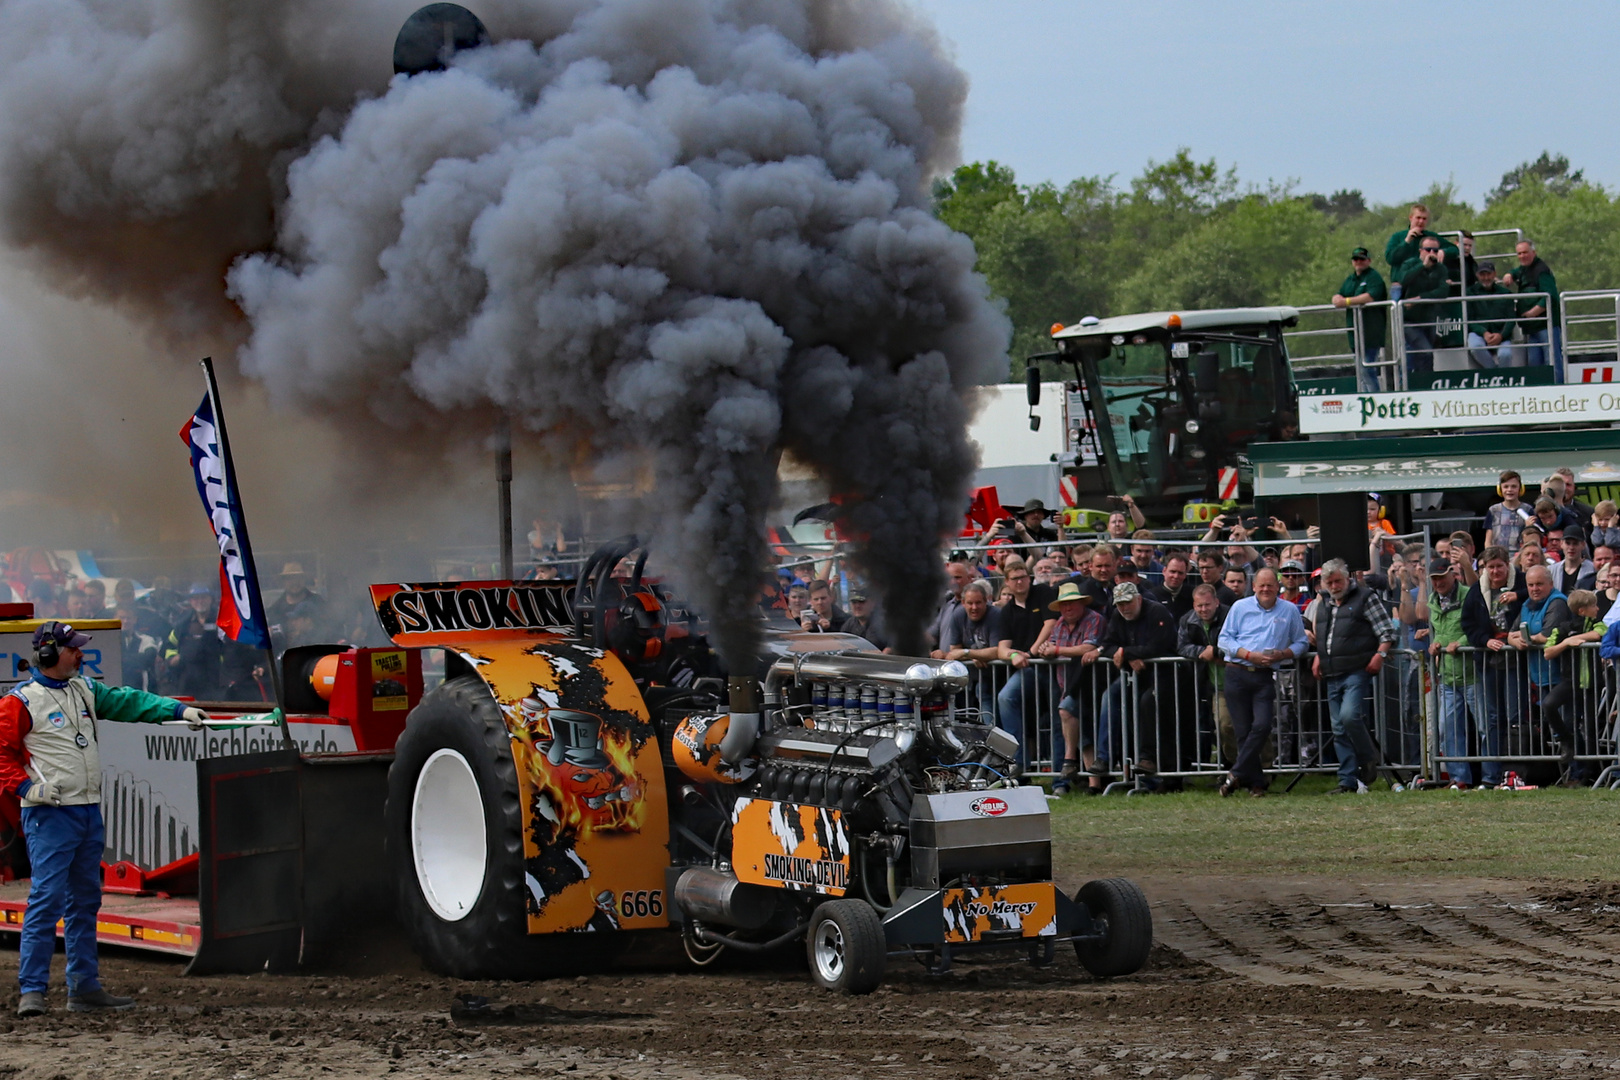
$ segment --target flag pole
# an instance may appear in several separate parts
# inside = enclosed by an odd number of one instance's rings
[[[285,745],[289,747],[294,746],[288,723],[281,673],[275,654],[262,594],[259,588],[257,571],[252,552],[240,490],[237,484],[215,373],[211,357],[205,357],[200,362],[205,374],[208,395],[219,445],[226,489],[235,495],[238,503],[237,511],[238,541],[244,563],[252,569],[251,580],[253,599],[266,630],[266,650],[269,662],[269,671],[280,719],[280,726]]]

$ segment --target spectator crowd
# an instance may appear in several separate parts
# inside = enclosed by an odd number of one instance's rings
[[[1620,514],[1612,500],[1590,506],[1576,496],[1573,472],[1560,469],[1527,500],[1522,476],[1502,473],[1497,501],[1476,525],[1423,544],[1396,539],[1379,495],[1368,496],[1368,571],[1353,570],[1342,560],[1321,561],[1315,528],[1298,538],[1278,519],[1218,517],[1199,541],[1162,539],[1120,511],[1103,537],[1077,542],[1050,531],[1045,508],[1034,502],[976,549],[953,552],[945,566],[948,589],[929,628],[931,653],[974,668],[966,702],[1029,744],[1038,731],[1051,730],[1055,793],[1100,792],[1129,765],[1136,784],[1160,791],[1178,787],[1193,766],[1217,770],[1223,794],[1265,795],[1274,767],[1333,769],[1340,794],[1363,793],[1381,775],[1394,786],[1436,782],[1458,789],[1524,786],[1525,757],[1557,762],[1549,783],[1590,784],[1612,727],[1612,662],[1620,656]],[[809,566],[783,574],[779,607],[799,615],[802,630],[857,632],[882,649],[888,646],[871,599],[862,588],[848,591],[854,615],[835,604],[836,585]],[[1426,712],[1434,715],[1433,774],[1424,778]]]
[[[1362,332],[1359,345],[1353,332],[1350,340],[1356,355],[1359,390],[1366,392],[1395,389],[1380,361],[1380,351],[1388,346],[1390,301],[1401,306],[1401,336],[1409,375],[1433,373],[1436,349],[1466,349],[1474,367],[1484,370],[1517,366],[1552,366],[1556,382],[1564,381],[1560,291],[1555,276],[1529,238],[1515,244],[1514,264],[1499,270],[1494,260],[1475,258],[1473,233],[1462,229],[1457,244],[1429,228],[1429,208],[1419,203],[1410,208],[1408,227],[1391,235],[1383,251],[1389,280],[1373,267],[1370,251],[1359,245],[1350,252],[1351,271],[1331,298],[1332,305],[1346,310],[1346,325],[1353,328],[1359,314]]]
[[[216,623],[219,601],[217,584],[193,583],[182,590],[160,575],[147,588],[128,578],[114,579],[110,597],[106,578],[77,579],[63,574],[39,574],[6,589],[33,606],[33,617],[80,624],[97,620],[118,620],[121,625],[122,684],[161,694],[205,701],[268,701],[274,698],[265,651],[226,638]],[[270,578],[266,614],[277,656],[290,644],[345,640],[358,629],[335,617],[299,562],[287,562],[278,576]]]

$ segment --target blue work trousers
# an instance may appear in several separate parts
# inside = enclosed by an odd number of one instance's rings
[[[1372,676],[1366,670],[1360,670],[1341,675],[1328,676],[1326,680],[1327,699],[1331,725],[1339,763],[1338,771],[1340,787],[1355,788],[1358,780],[1371,777],[1375,751],[1368,727],[1366,710],[1371,704],[1368,692]]]
[[[1022,772],[1026,762],[1026,745],[1034,740],[1026,737],[1025,710],[1025,692],[1035,694],[1037,687],[1036,679],[1043,677],[1052,679],[1045,670],[1028,666],[1012,670],[1009,678],[997,696],[996,703],[997,722],[1000,728],[1018,739],[1017,769]]]
[[[32,870],[31,887],[20,942],[19,986],[22,993],[47,991],[58,920],[63,921],[67,963],[67,984],[70,997],[90,992],[100,988],[96,936],[97,915],[101,904],[101,865],[105,833],[100,804],[92,805],[22,807],[22,825]]]
[[[1472,763],[1455,759],[1469,756],[1471,727],[1478,732],[1482,753],[1496,752],[1497,748],[1487,737],[1489,727],[1481,700],[1482,686],[1477,683],[1442,684],[1438,686],[1440,739],[1443,758],[1454,759],[1443,761],[1442,766],[1453,782],[1466,788],[1473,785]]]

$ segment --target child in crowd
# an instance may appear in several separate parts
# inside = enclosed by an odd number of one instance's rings
[[[1595,550],[1598,546],[1620,547],[1620,511],[1613,500],[1603,500],[1594,507],[1592,528],[1589,538],[1590,549]]]
[[[1601,641],[1606,628],[1599,622],[1599,605],[1596,595],[1588,590],[1576,589],[1567,596],[1571,622],[1564,634],[1555,628],[1548,636],[1545,654],[1547,661],[1554,661],[1568,651],[1559,673],[1561,677],[1542,701],[1543,722],[1557,734],[1560,750],[1561,786],[1585,786],[1583,766],[1575,758],[1583,732],[1590,733],[1591,718],[1597,713],[1597,701],[1602,689],[1602,676],[1598,668],[1596,651],[1579,647],[1584,643]]]

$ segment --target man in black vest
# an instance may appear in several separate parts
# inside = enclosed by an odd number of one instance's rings
[[[1398,637],[1398,631],[1381,601],[1363,584],[1352,579],[1345,560],[1332,559],[1322,566],[1322,584],[1326,594],[1316,611],[1315,628],[1317,654],[1313,661],[1313,675],[1325,681],[1330,720],[1339,762],[1339,794],[1365,793],[1377,763],[1366,711],[1371,702],[1371,685]]]
[[[1150,659],[1176,656],[1177,640],[1176,620],[1162,604],[1141,597],[1135,583],[1123,582],[1113,587],[1114,608],[1099,646],[1101,657],[1113,663],[1117,673],[1106,694],[1098,726],[1094,772],[1105,776],[1114,746],[1120,747],[1119,760],[1132,745],[1138,751],[1137,771],[1149,775],[1157,772],[1161,757],[1176,769],[1177,748],[1172,739],[1160,740],[1158,705],[1162,704],[1167,720],[1174,720],[1171,670],[1166,664],[1148,665]],[[1125,708],[1127,697],[1134,689],[1137,708],[1133,711]],[[1134,732],[1126,732],[1125,725],[1134,720]]]

